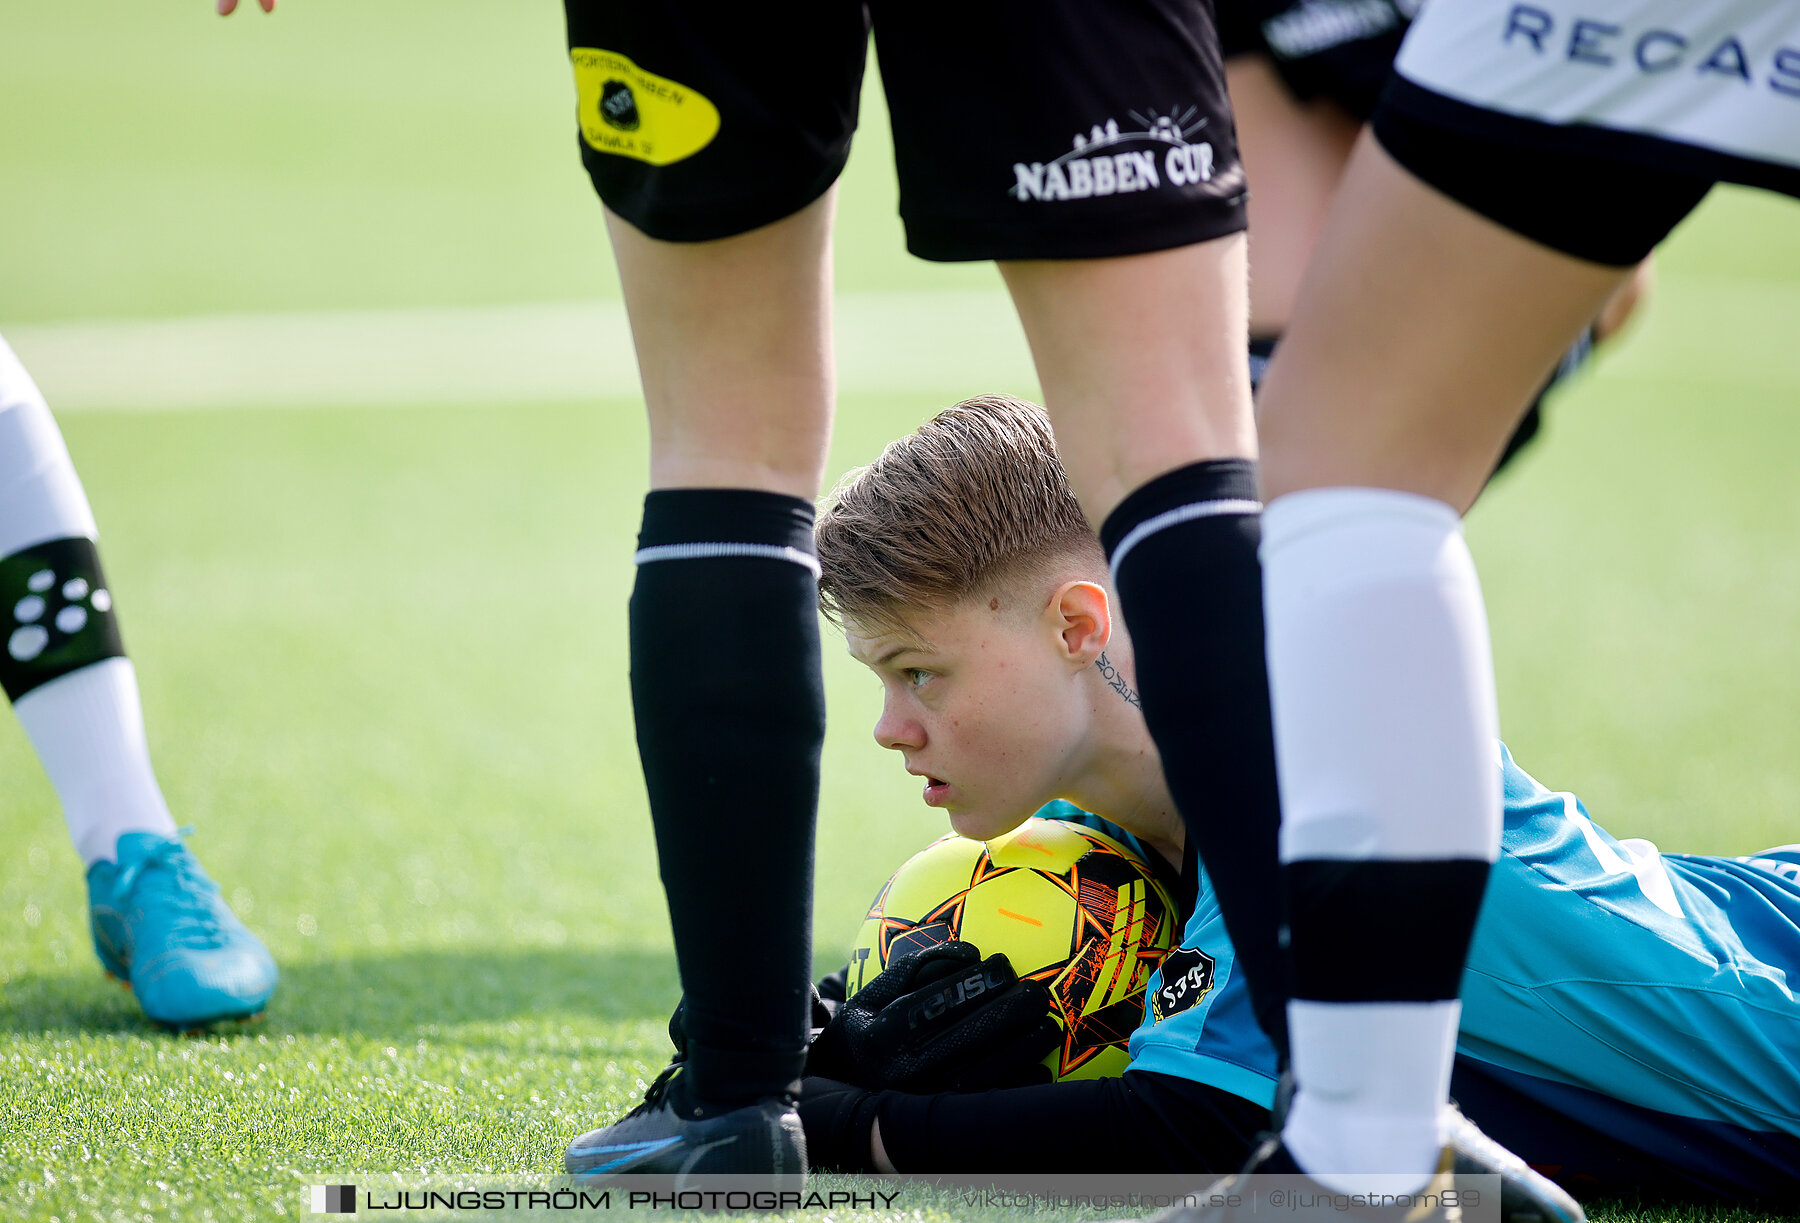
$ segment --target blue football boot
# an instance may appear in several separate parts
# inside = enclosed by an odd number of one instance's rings
[[[118,838],[115,862],[97,862],[88,870],[91,926],[99,959],[110,974],[129,984],[149,1019],[175,1030],[191,1030],[225,1019],[245,1019],[262,1011],[276,988],[279,973],[265,946],[236,917],[196,859],[177,839],[133,831]]]
[[[687,1099],[680,1061],[665,1069],[646,1092],[644,1100],[616,1122],[578,1137],[565,1150],[565,1170],[582,1179],[602,1179],[624,1174],[668,1177],[679,1190],[693,1174],[772,1178],[772,1184],[795,1189],[804,1183],[808,1170],[804,1129],[791,1099],[777,1096],[731,1109],[709,1109]]]

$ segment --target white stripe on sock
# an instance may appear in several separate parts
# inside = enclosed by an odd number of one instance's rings
[[[1246,515],[1259,513],[1263,507],[1259,501],[1243,499],[1220,499],[1180,506],[1143,521],[1125,535],[1111,557],[1110,566],[1116,582],[1119,569],[1128,553],[1150,535],[1177,525],[1207,517],[1226,515]]]
[[[659,545],[640,549],[634,555],[634,564],[641,565],[652,562],[732,557],[753,557],[788,561],[809,569],[816,578],[821,574],[821,566],[816,557],[802,550],[789,546],[731,542],[698,542],[681,544]]]

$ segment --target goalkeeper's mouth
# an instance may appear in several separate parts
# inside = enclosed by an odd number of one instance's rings
[[[906,771],[910,774],[924,779],[926,783],[923,792],[923,800],[928,806],[937,807],[945,803],[951,788],[950,783],[938,777],[917,769],[909,763]]]

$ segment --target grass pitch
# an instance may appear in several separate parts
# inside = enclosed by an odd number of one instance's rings
[[[629,1105],[665,1058],[664,1024],[676,986],[625,698],[624,613],[646,445],[637,402],[496,401],[481,407],[69,412],[61,420],[95,506],[162,781],[196,851],[281,963],[284,981],[265,1023],[182,1040],[156,1032],[99,972],[86,935],[81,880],[52,795],[15,724],[0,718],[0,1215],[33,1220],[246,1219],[307,1214],[307,1186],[362,1172],[550,1173],[567,1138]],[[10,67],[0,86],[0,152],[0,328],[121,317],[554,301],[615,295],[598,215],[576,163],[557,6],[289,0],[272,18],[96,0],[80,6],[10,6],[0,17]],[[1800,776],[1791,681],[1800,671],[1800,495],[1788,469],[1800,446],[1800,213],[1774,200],[1721,192],[1665,251],[1663,289],[1636,331],[1553,404],[1546,435],[1470,520],[1492,610],[1506,735],[1526,768],[1583,796],[1602,825],[1676,849],[1734,854],[1800,838]],[[821,968],[839,957],[879,880],[942,828],[869,734],[878,692],[828,637],[829,710],[817,910]],[[994,288],[990,268],[925,266],[902,255],[877,95],[843,190],[839,284],[859,292]],[[846,395],[832,464],[841,471],[960,394],[995,387],[957,384],[940,395]],[[1665,1221],[1702,1215],[1615,1206],[1595,1218]],[[942,1207],[906,1217],[1001,1218],[1003,1213]]]

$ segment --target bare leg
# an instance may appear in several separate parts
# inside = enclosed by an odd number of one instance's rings
[[[1126,258],[1002,265],[1036,359],[1064,465],[1108,551],[1137,658],[1144,713],[1190,836],[1210,872],[1260,1022],[1278,1050],[1285,1045],[1285,978],[1278,943],[1277,804],[1264,662],[1252,419],[1246,350],[1245,241],[1240,234],[1182,248]]]
[[[1253,190],[1248,203],[1250,258],[1250,335],[1277,338],[1286,329],[1298,296],[1300,283],[1360,127],[1353,117],[1329,99],[1298,101],[1265,55],[1249,53],[1226,61],[1227,82],[1233,105],[1240,151]]]
[[[1250,257],[1250,334],[1277,337],[1288,327],[1300,294],[1301,281],[1322,232],[1333,199],[1362,129],[1352,116],[1327,98],[1298,101],[1265,55],[1247,54],[1227,60],[1227,80],[1233,101],[1240,152],[1254,190],[1248,202]],[[1595,340],[1603,341],[1619,331],[1654,287],[1653,261],[1647,258],[1609,299],[1594,321]]]
[[[829,248],[835,189],[806,209],[775,224],[728,239],[690,244],[652,240],[607,210],[607,219],[636,345],[651,429],[651,486],[656,489],[715,487],[763,489],[808,499],[816,497],[823,475],[835,389],[831,353]]]
[[[1619,333],[1631,320],[1653,294],[1656,280],[1654,256],[1648,256],[1633,270],[1631,274],[1613,293],[1594,322],[1594,337],[1597,342],[1604,341]]]
[[[1464,511],[1474,500],[1518,417],[1568,346],[1631,272],[1587,263],[1522,239],[1449,200],[1406,173],[1366,134],[1340,188],[1339,201],[1305,282],[1282,351],[1299,346],[1305,355],[1276,360],[1263,385],[1260,428],[1266,452],[1262,477],[1269,500],[1299,489],[1343,485],[1397,489],[1430,496]]]
[[[1250,251],[1250,328],[1253,351],[1262,356],[1285,333],[1299,298],[1302,276],[1322,233],[1329,210],[1362,126],[1329,97],[1298,101],[1266,55],[1248,53],[1226,62],[1241,152],[1254,189],[1248,204]],[[1648,258],[1611,298],[1593,321],[1591,341],[1599,344],[1618,331],[1649,289],[1652,270]],[[1504,448],[1507,457],[1537,433],[1540,419],[1535,402]],[[1585,356],[1589,345],[1584,341],[1570,353]]]
[[[1057,433],[1062,461],[1091,520],[1098,524],[1133,490],[1152,478],[1201,459],[1254,458],[1256,446],[1244,345],[1248,329],[1245,240],[1236,235],[1172,250],[1114,259],[1013,262],[1000,265],[1027,335]]]

